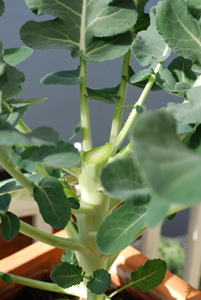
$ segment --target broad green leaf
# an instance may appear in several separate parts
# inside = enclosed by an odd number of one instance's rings
[[[35,171],[36,167],[36,164],[32,161],[24,159],[23,160],[20,154],[20,152],[19,154],[16,148],[12,147],[9,152],[9,155],[12,160],[13,164],[19,168],[22,169],[26,170],[26,171],[31,173],[31,172]]]
[[[82,122],[80,121],[73,129],[70,135],[69,140],[73,139],[81,130],[82,128]]]
[[[29,108],[26,106],[22,106],[24,107],[14,108],[12,113],[10,114],[9,115],[7,119],[7,123],[8,121],[14,128],[18,123],[19,121],[23,116],[27,110]]]
[[[67,250],[62,254],[61,261],[64,262],[71,264],[78,265],[78,264],[74,251],[68,250]]]
[[[45,222],[58,229],[63,229],[67,224],[70,218],[71,211],[70,206],[68,199],[63,190],[63,186],[56,178],[52,177],[45,177],[39,182],[38,186],[35,186],[33,194],[34,198],[37,203],[39,207],[40,212]]]
[[[194,63],[201,67],[201,37],[200,33],[201,29],[201,23],[193,17],[188,10],[187,5],[188,4],[186,0],[180,0],[174,1],[170,0],[166,0],[159,6],[157,14],[156,19],[157,28],[159,32],[163,37],[165,41],[172,50],[185,58],[190,60]],[[172,24],[172,26],[169,25]]]
[[[191,70],[192,66],[192,62],[180,56],[180,57],[175,58],[169,65],[168,68],[172,73],[177,82],[181,82],[189,84],[191,86],[194,82],[196,80],[196,76],[194,72]]]
[[[140,231],[144,225],[144,217],[147,212],[147,205],[135,205],[130,202],[126,202],[117,209],[118,210],[113,211],[110,215],[106,216],[98,229],[96,240],[97,245],[102,253],[110,255],[110,254],[114,254],[122,250],[126,247],[131,243],[132,243],[135,237]]]
[[[201,173],[201,157],[188,149],[178,138],[176,134],[176,126],[175,121],[171,115],[164,111],[154,112],[142,116],[137,121],[133,133],[133,141],[135,152],[146,176],[153,188],[156,194],[158,194],[162,201],[184,205],[192,205],[200,202],[201,186],[200,187]]]
[[[201,21],[201,4],[200,0],[188,0],[188,8],[191,13],[197,20]]]
[[[0,216],[1,214],[1,213],[5,213],[8,209],[11,201],[11,197],[10,194],[2,194],[4,195],[0,195]]]
[[[139,289],[143,292],[145,292],[151,290],[158,286],[160,284],[161,284],[165,276],[166,271],[167,267],[165,262],[159,259],[154,259],[152,260],[148,260],[145,264],[144,266],[140,266],[137,270],[137,271],[131,273],[131,278],[133,283],[132,285],[133,289],[141,288]]]
[[[1,77],[0,84],[0,89],[3,93],[4,98],[9,98],[21,92],[22,90],[21,84],[25,81],[25,77],[23,72],[19,71],[15,68],[8,65],[6,65],[4,71],[4,75],[5,76]]]
[[[19,107],[27,105],[27,106],[32,105],[38,104],[43,102],[44,101],[48,99],[46,98],[34,98],[32,99],[9,99],[7,102],[14,107]]]
[[[132,77],[132,81],[137,81],[135,80],[142,79],[140,78],[146,74],[141,73],[141,71],[140,71],[136,73],[134,72],[130,66],[129,67],[129,77],[128,82],[134,86],[138,87],[139,88],[144,89],[148,81],[148,79],[146,79],[144,80],[131,83],[131,79]],[[154,83],[151,89],[153,91],[157,90],[161,90],[161,86],[160,88],[157,84]],[[133,77],[135,74],[137,77],[138,78]],[[146,72],[143,70],[142,70],[142,71]],[[142,74],[137,74],[140,73]]]
[[[16,144],[19,145],[53,145],[57,143],[58,141],[58,133],[53,130],[52,128],[44,126],[42,127],[37,128],[30,133],[26,134],[23,134],[18,131],[10,124],[0,119],[0,145],[2,145],[11,146]]]
[[[189,142],[188,147],[195,150],[195,152],[199,154],[200,156],[201,152],[201,124],[198,126],[197,126],[194,132],[191,136],[189,140]]]
[[[201,86],[198,86],[188,90],[186,94],[189,101],[190,102],[178,103],[179,104],[173,103],[169,103],[167,106],[166,111],[172,114],[178,122],[180,122],[190,124],[201,123],[201,105],[200,98],[201,90]]]
[[[4,282],[10,284],[8,283],[12,283],[12,277],[8,274],[0,272],[0,280],[1,278]]]
[[[161,65],[159,70],[156,75],[155,73],[156,78],[155,80],[156,84],[157,84],[168,92],[172,93],[177,91],[175,89],[176,81],[170,70],[162,65]],[[151,65],[156,65],[156,63],[154,63]]]
[[[71,50],[73,56],[80,54],[88,60],[95,61],[101,61],[114,59],[125,54],[128,50],[132,41],[128,31],[135,23],[137,19],[137,14],[136,7],[133,0],[126,0],[122,1],[118,0],[113,1],[109,0],[105,0],[101,1],[97,0],[76,0],[72,1],[66,0],[59,1],[53,0],[44,0],[40,1],[34,0],[26,0],[27,5],[30,7],[32,11],[39,15],[46,14],[57,18],[56,19],[40,22],[30,21],[23,25],[21,29],[21,37],[24,43],[33,48],[46,49],[53,48],[66,49]]]
[[[152,191],[151,195],[150,196],[150,200],[148,204],[147,213],[144,218],[144,222],[148,229],[149,228],[154,227],[159,224],[163,222],[168,214],[169,214],[170,205],[169,204],[167,201],[162,201],[164,200],[157,195],[157,194]]]
[[[25,46],[24,46],[17,48],[6,49],[5,48],[3,57],[5,61],[8,65],[9,65],[14,67],[20,63],[28,58],[33,52],[34,51],[30,48]]]
[[[137,21],[134,26],[134,32],[136,33],[143,30],[146,30],[147,28],[150,24],[150,19],[149,14],[145,13],[144,12],[145,6],[149,0],[143,0],[137,1],[139,0],[134,0],[134,3],[135,1],[137,7],[138,15]]]
[[[119,86],[113,88],[109,88],[93,89],[87,88],[87,95],[85,95],[87,98],[95,100],[99,100],[110,104],[114,104],[118,98],[118,94]]]
[[[68,198],[71,208],[74,209],[79,209],[80,208],[80,204],[78,200],[77,201],[77,197],[70,197]]]
[[[1,233],[2,237],[5,241],[9,241],[16,237],[18,235],[20,227],[20,222],[17,216],[10,212],[6,212],[5,214],[1,214]]]
[[[136,161],[132,158],[127,158],[125,159],[117,160],[107,165],[103,170],[101,174],[101,181],[104,188],[107,192],[114,197],[119,199],[132,201],[132,202],[140,200],[144,202],[148,201],[149,190],[143,175]]]
[[[155,7],[154,9],[153,7],[150,13],[151,20],[151,24],[150,25],[146,31],[139,32],[137,36],[132,45],[132,51],[136,58],[142,66],[151,65],[152,61],[154,60],[158,62],[162,62],[163,61],[169,56],[171,52],[168,48],[166,44],[163,39],[163,37],[158,34],[155,23],[156,11]]]
[[[19,189],[23,187],[16,181],[16,180],[12,178],[4,181],[0,183],[0,194],[13,191]],[[37,185],[41,177],[41,173],[37,173],[32,175],[24,173],[25,176],[31,181]]]
[[[134,74],[130,79],[130,83],[133,83],[131,84],[142,81],[146,79],[149,79],[151,74],[153,74],[153,70],[150,68],[146,69],[144,69]]]
[[[63,168],[70,168],[80,163],[81,159],[80,155],[78,151],[74,146],[73,144],[68,143],[61,141],[54,146],[52,146],[30,147],[21,154],[22,158],[30,160],[36,163],[42,164],[58,168],[60,167]]]
[[[188,90],[191,89],[191,85],[185,82],[177,82],[175,86],[175,89],[178,94],[186,98],[188,96],[186,95]]]
[[[4,2],[2,1],[4,0],[0,0],[0,16],[2,16],[4,12],[5,6]]]
[[[90,289],[92,293],[97,294],[104,294],[107,289],[108,289],[111,284],[111,276],[107,271],[103,269],[100,269],[93,272],[92,280],[91,278],[87,283],[87,288]]]
[[[51,273],[51,279],[59,286],[64,288],[68,288],[74,285],[78,284],[83,281],[82,268],[78,266],[71,264],[70,264],[66,262],[62,262],[61,264],[54,267]]]
[[[44,76],[40,81],[41,83],[50,85],[51,84],[59,84],[69,86],[73,86],[78,85],[83,81],[83,77],[80,76],[80,67],[78,67],[78,69],[71,71],[60,71],[51,73]]]

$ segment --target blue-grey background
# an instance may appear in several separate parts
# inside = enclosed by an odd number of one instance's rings
[[[40,78],[49,73],[55,71],[76,69],[79,63],[79,59],[72,59],[69,51],[63,50],[34,50],[33,55],[24,62],[19,65],[18,69],[24,72],[26,77],[26,81],[23,85],[24,91],[16,97],[25,99],[47,97],[48,100],[41,104],[31,107],[26,114],[23,119],[31,129],[44,125],[52,127],[59,132],[61,138],[67,141],[70,134],[75,125],[80,121],[79,110],[79,87],[49,86],[40,84]],[[4,0],[6,5],[4,14],[0,19],[0,40],[2,40],[5,48],[19,47],[23,44],[19,37],[19,28],[28,20],[33,20],[40,21],[50,18],[46,16],[39,17],[32,13],[23,0]],[[91,127],[94,146],[99,146],[108,141],[113,113],[115,106],[101,102],[90,100]],[[121,68],[122,58],[112,61],[108,61],[101,63],[88,63],[88,86],[93,88],[108,87],[112,87],[118,85],[121,75]],[[163,228],[163,234],[168,236],[181,235],[186,232],[188,210],[178,214],[176,218],[170,222],[166,222]],[[156,109],[166,105],[169,101],[181,101],[176,97],[170,95],[163,91],[151,92],[146,101],[147,109]],[[127,97],[127,104],[135,104],[142,90],[129,85]],[[141,68],[134,58],[132,60],[132,66],[136,72]],[[146,8],[147,11],[153,6],[157,4],[158,0],[150,0]],[[80,142],[80,136],[79,134],[72,142]],[[125,110],[124,121],[130,111]]]

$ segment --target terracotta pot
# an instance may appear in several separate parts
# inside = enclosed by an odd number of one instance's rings
[[[36,279],[45,280],[49,278],[49,274],[55,264],[60,264],[60,258],[64,250],[54,248],[40,242],[31,245],[16,253],[5,258],[0,261],[0,272],[9,272],[14,274]],[[130,293],[134,295],[138,295],[139,299],[148,300],[163,300],[167,299],[174,300],[201,300],[201,291],[197,290],[175,275],[168,271],[167,272],[163,283],[153,291],[145,293],[141,293],[140,291],[134,291],[130,288]],[[148,258],[143,255],[137,250],[129,246],[120,254],[115,264],[112,266],[111,271],[113,282],[119,285],[124,284],[124,279],[129,277],[130,272],[136,269],[141,265],[145,263]],[[6,284],[0,280],[0,300],[12,299],[12,296],[23,287],[14,283]],[[54,235],[65,237],[67,233],[63,230]]]

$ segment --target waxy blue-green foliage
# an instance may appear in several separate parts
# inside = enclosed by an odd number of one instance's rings
[[[35,48],[44,49],[52,48],[59,49],[67,49],[71,51],[73,56],[83,55],[87,60],[96,61],[102,61],[108,59],[114,59],[126,53],[128,50],[132,41],[131,36],[128,31],[135,23],[137,19],[137,14],[136,7],[133,0],[117,1],[105,0],[101,1],[97,0],[76,0],[72,2],[64,0],[60,1],[50,0],[26,0],[26,2],[33,12],[39,15],[47,14],[55,17],[55,19],[42,22],[29,21],[21,28],[21,37],[24,42],[31,47]]]
[[[58,0],[24,0],[29,7],[38,17],[38,22],[30,21],[23,25],[20,31],[21,37],[26,46],[6,50],[0,41],[0,154],[4,155],[15,170],[28,172],[24,176],[33,188],[33,196],[39,207],[43,219],[52,226],[61,229],[67,225],[73,212],[77,217],[77,224],[73,223],[72,232],[81,230],[79,220],[87,219],[93,230],[85,235],[88,242],[93,243],[96,253],[102,255],[115,255],[135,240],[145,229],[161,223],[169,214],[200,202],[201,188],[200,184],[201,178],[201,81],[199,75],[201,71],[201,7],[200,0],[169,0],[159,1],[156,7],[152,8],[149,14],[144,12],[148,0]],[[70,50],[73,57],[80,57],[80,66],[75,70],[63,70],[50,73],[41,79],[42,84],[82,85],[81,105],[89,100],[97,100],[112,104],[118,103],[125,96],[128,83],[144,89],[140,98],[144,100],[130,105],[116,105],[118,109],[130,108],[139,115],[130,133],[131,143],[118,153],[113,153],[114,143],[107,144],[110,153],[102,152],[107,155],[85,179],[87,185],[93,176],[98,187],[94,194],[98,200],[102,193],[110,203],[104,203],[103,210],[94,202],[96,209],[101,215],[105,208],[109,209],[98,222],[92,211],[87,209],[71,189],[70,185],[63,176],[68,169],[80,179],[83,175],[86,167],[91,168],[100,155],[96,157],[92,150],[80,155],[72,144],[60,141],[58,133],[47,127],[38,128],[32,131],[23,124],[21,118],[31,104],[43,102],[46,98],[30,99],[18,99],[12,98],[22,91],[22,85],[25,79],[24,74],[16,69],[16,65],[32,54],[31,48],[42,49],[63,49]],[[92,270],[90,276],[85,276],[85,271],[72,254],[67,252],[62,259],[62,263],[54,268],[51,274],[52,280],[61,287],[67,288],[87,280],[87,287],[93,294],[104,294],[110,283],[110,276],[105,269]],[[143,68],[138,72],[133,71],[128,60],[126,67],[124,61],[121,82],[114,87],[95,89],[87,86],[86,70],[83,71],[83,61],[100,62],[117,58],[131,53]],[[20,225],[18,218],[8,211],[11,198],[9,192],[22,188],[22,184],[12,178],[0,187],[0,209],[2,237],[8,241],[18,234]],[[166,267],[164,262],[153,260],[131,274],[131,281],[127,284],[146,292],[162,282]],[[147,113],[143,103],[148,93],[151,90],[163,89],[169,93],[184,98],[183,103],[170,103],[160,111]],[[73,138],[79,131],[83,131],[88,113],[85,109],[85,117],[74,129],[69,139]],[[40,22],[40,15],[50,15],[50,20]],[[0,0],[0,17],[4,11],[4,2]],[[171,62],[171,51],[177,54]],[[84,209],[88,212],[82,217]],[[82,213],[76,215],[80,208]],[[2,280],[5,275],[0,273]],[[92,227],[97,223],[97,228]]]

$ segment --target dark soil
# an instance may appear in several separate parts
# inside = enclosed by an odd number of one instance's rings
[[[14,300],[50,300],[63,299],[74,300],[78,300],[79,298],[73,296],[69,296],[65,294],[56,293],[52,292],[35,289],[34,288],[24,287],[21,291],[17,293],[13,299]],[[114,300],[137,300],[137,299],[126,291],[123,291],[119,293],[112,298]],[[113,286],[107,291],[107,294],[109,294],[114,291],[117,287],[115,285],[111,285]]]

